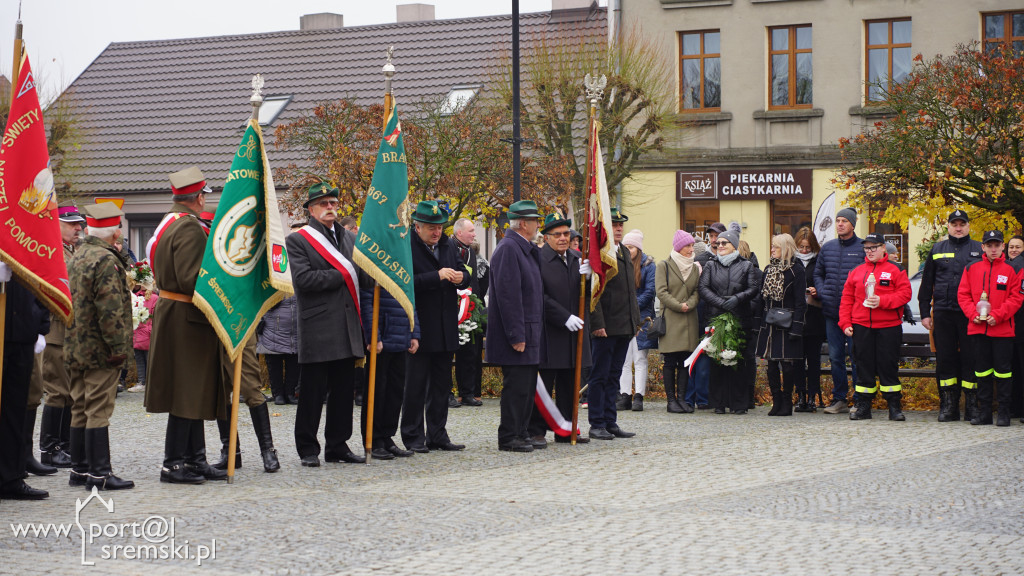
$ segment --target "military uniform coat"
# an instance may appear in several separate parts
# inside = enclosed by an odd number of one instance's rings
[[[352,297],[342,274],[320,255],[304,236],[296,232],[286,237],[286,244],[292,271],[292,277],[298,312],[298,350],[299,362],[305,364],[364,357],[365,351],[357,303]],[[341,254],[351,261],[355,237],[336,223],[330,232],[319,221],[311,220],[310,225],[331,241]],[[354,262],[352,267],[357,270],[357,278],[352,278],[358,295],[361,279]],[[372,306],[372,302],[367,302],[362,305]]]
[[[48,345],[53,345],[62,346],[64,342],[65,332],[65,325],[61,322],[51,322],[51,331],[45,336],[45,340]],[[69,244],[63,243],[63,256],[69,274],[71,270],[71,261],[74,255],[74,250]]]
[[[565,324],[570,315],[579,315],[580,277],[580,258],[570,250],[566,251],[567,262],[564,262],[557,252],[546,244],[540,251],[540,265],[544,296],[544,311],[545,333],[547,344],[547,360],[540,365],[541,370],[575,368],[577,333],[568,331]],[[582,367],[592,366],[589,330],[585,324],[584,329]],[[589,321],[589,289],[587,292],[584,307],[584,322]]]
[[[127,286],[126,263],[119,252],[102,239],[88,235],[72,260],[69,276],[73,307],[72,323],[64,338],[64,359],[70,369],[83,371],[93,369],[120,368],[107,364],[107,358],[114,355],[122,355],[126,357],[132,353],[132,322],[130,293]]]
[[[152,327],[145,402],[147,412],[158,413],[168,412],[180,418],[211,420],[225,417],[226,398],[220,380],[220,341],[204,314],[192,304],[161,297],[156,306]],[[207,241],[207,232],[200,223],[197,214],[181,204],[174,204],[170,212],[188,214],[169,224],[152,252],[154,281],[161,291],[169,291],[191,297],[194,292]]]

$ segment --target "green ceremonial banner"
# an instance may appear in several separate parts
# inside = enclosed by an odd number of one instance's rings
[[[407,199],[408,191],[408,173],[403,138],[397,112],[397,106],[392,106],[386,122],[371,182],[359,227],[353,258],[356,264],[372,277],[400,303],[408,315],[411,329],[413,328],[415,299],[412,272],[411,242],[408,236],[411,230]]]
[[[233,161],[216,211],[196,285],[193,301],[211,322],[233,362],[253,332],[263,314],[293,291],[274,184],[264,146],[261,128],[256,120],[251,119]]]

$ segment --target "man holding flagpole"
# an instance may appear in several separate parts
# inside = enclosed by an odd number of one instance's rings
[[[295,443],[303,466],[318,467],[321,446],[317,438],[325,396],[327,400],[324,455],[327,462],[363,463],[366,459],[352,452],[346,443],[351,438],[355,360],[364,357],[365,349],[360,321],[359,275],[351,260],[356,237],[336,223],[340,190],[322,182],[309,187],[304,205],[310,212],[309,224],[285,238],[298,309],[298,353],[302,371],[302,387],[295,419]]]

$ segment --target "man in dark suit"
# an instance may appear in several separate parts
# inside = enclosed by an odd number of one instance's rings
[[[632,261],[626,248],[620,244],[623,236],[623,229],[628,217],[613,207],[611,217],[617,260],[617,274],[609,280],[591,317],[592,355],[595,361],[589,380],[589,406],[588,415],[591,428],[588,435],[593,439],[609,440],[632,437],[634,433],[624,431],[617,424],[616,402],[620,377],[630,340],[636,335],[640,321]]]
[[[503,382],[498,440],[499,451],[531,452],[536,448],[546,448],[546,442],[533,444],[527,431],[540,363],[545,359],[543,317],[543,284],[541,278],[539,258],[540,250],[532,241],[539,227],[541,217],[534,202],[525,200],[511,204],[508,210],[510,225],[491,258],[486,352],[488,361],[502,366]]]
[[[456,382],[461,400],[450,399],[449,406],[482,406],[482,401],[475,399],[479,394],[482,376],[482,338],[478,337],[460,345],[455,357],[455,368]],[[480,281],[481,276],[476,253],[472,246],[476,238],[476,226],[470,219],[461,218],[454,224],[453,241],[460,261],[469,277],[469,287],[473,294],[482,299],[484,294]],[[450,400],[455,400],[454,405]]]
[[[454,452],[464,449],[464,445],[452,443],[445,428],[448,414],[448,396],[452,387],[452,363],[454,354],[458,347],[458,290],[469,286],[469,277],[459,260],[455,248],[443,231],[448,222],[448,213],[434,201],[422,201],[412,215],[415,225],[415,233],[411,235],[416,307],[420,330],[419,349],[407,355],[407,381],[401,421],[401,434],[406,448],[419,453],[428,453],[431,448]]]
[[[366,459],[353,453],[346,444],[352,433],[353,390],[355,360],[364,356],[364,344],[360,323],[359,274],[351,259],[355,236],[336,224],[339,190],[319,182],[308,189],[308,200],[303,204],[310,212],[309,224],[286,238],[298,311],[298,354],[302,372],[302,387],[295,418],[295,443],[303,466],[319,466],[320,444],[317,437],[325,396],[327,400],[324,455],[327,462],[363,463]]]
[[[584,318],[579,318],[580,282],[581,272],[585,275],[589,274],[589,263],[581,263],[579,256],[570,249],[570,221],[558,213],[547,215],[542,229],[545,239],[545,245],[540,252],[540,268],[543,285],[544,323],[547,348],[547,359],[539,365],[540,375],[550,395],[553,390],[555,403],[563,418],[571,422],[572,417],[575,382],[575,363],[577,352],[578,331],[582,329],[587,318],[590,300],[587,289],[584,307]],[[545,434],[549,428],[539,410],[534,408],[528,428],[532,444],[546,443]],[[582,366],[587,367],[591,364],[589,335],[584,332]],[[571,437],[555,435],[555,442],[569,442]],[[589,442],[589,438],[580,436],[576,442],[583,443]]]

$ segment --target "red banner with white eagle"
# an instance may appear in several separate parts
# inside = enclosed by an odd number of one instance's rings
[[[23,54],[9,114],[0,149],[0,259],[11,267],[18,279],[63,322],[69,322],[72,304],[67,270],[64,262],[53,175],[50,169],[45,127],[32,73],[27,56]]]

